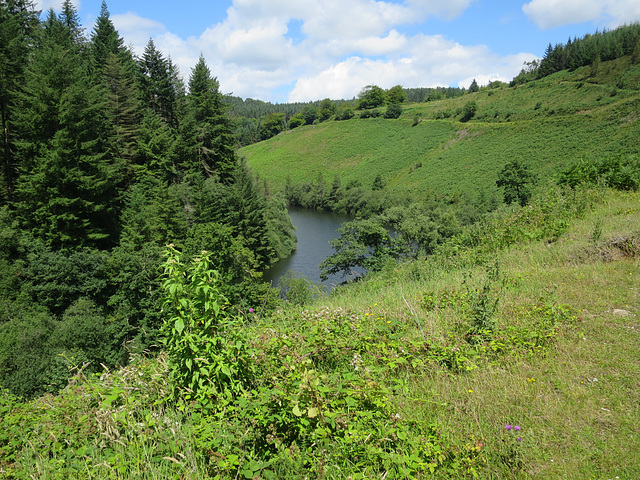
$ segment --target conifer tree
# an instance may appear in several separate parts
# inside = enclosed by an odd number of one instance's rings
[[[104,91],[90,81],[77,36],[80,26],[68,20],[73,18],[73,12],[69,11],[58,19],[52,11],[46,20],[41,42],[27,70],[19,120],[23,139],[20,145],[22,158],[21,173],[17,188],[19,198],[16,207],[16,212],[24,227],[52,247],[70,247],[82,245],[107,246],[117,240],[116,203],[117,196],[114,187],[118,182],[118,173],[114,168],[105,140],[106,124]]]
[[[179,107],[179,98],[182,93],[182,86],[177,74],[177,70],[170,60],[164,58],[156,48],[154,42],[150,39],[139,62],[141,77],[142,96],[145,106],[158,114],[163,121],[173,129],[178,129]]]
[[[37,15],[29,1],[21,0],[2,0],[0,4],[0,130],[1,134],[0,147],[0,161],[1,165],[0,176],[0,203],[12,200],[17,174],[16,141],[16,134],[13,124],[17,102],[17,91],[22,85],[31,45],[39,23]]]
[[[189,92],[187,98],[187,117],[183,131],[183,139],[187,146],[185,172],[190,173],[200,173],[207,177],[215,174],[219,176],[223,182],[230,180],[236,162],[235,151],[235,142],[232,125],[220,91],[217,79],[212,77],[202,55],[193,70],[189,82]]]
[[[90,47],[91,53],[92,66],[97,73],[102,72],[110,55],[122,56],[123,59],[128,59],[132,60],[130,53],[124,46],[124,41],[119,35],[112,22],[105,2],[103,1],[101,7],[101,11],[96,21],[94,29],[91,35],[91,43]]]

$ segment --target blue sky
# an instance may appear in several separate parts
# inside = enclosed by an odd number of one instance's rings
[[[400,84],[405,87],[468,86],[475,77],[481,85],[493,80],[509,81],[519,72],[525,62],[541,57],[548,43],[566,43],[566,39],[640,20],[640,0],[258,0],[179,0],[106,0],[112,20],[127,44],[140,54],[151,37],[157,48],[177,64],[187,79],[200,54],[204,55],[213,75],[217,77],[223,92],[272,102],[305,101],[327,98],[353,98],[365,85],[374,84],[387,88]],[[101,0],[73,0],[85,28],[89,33],[100,10]],[[58,8],[62,0],[37,0],[38,9]]]

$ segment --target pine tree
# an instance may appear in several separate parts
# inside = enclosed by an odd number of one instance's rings
[[[219,89],[218,79],[212,77],[202,55],[193,70],[189,83],[189,92],[187,98],[187,118],[183,131],[183,138],[188,146],[184,170],[189,173],[200,173],[207,177],[216,174],[224,181],[229,181],[236,162],[235,149],[235,141],[232,124]]]
[[[119,181],[107,148],[104,90],[90,81],[76,36],[79,26],[67,21],[72,17],[71,11],[58,19],[52,11],[46,20],[41,42],[26,72],[25,93],[21,98],[19,123],[23,139],[20,144],[21,174],[17,187],[18,198],[16,213],[23,226],[52,247],[70,247],[82,245],[108,246],[113,244],[118,235],[115,186]]]
[[[179,99],[183,89],[177,73],[177,68],[157,50],[153,41],[149,40],[139,64],[141,75],[141,82],[142,96],[145,106],[158,114],[167,125],[174,129],[178,129],[179,105]]]
[[[37,15],[33,10],[30,2],[21,0],[0,1],[0,130],[1,134],[0,147],[0,160],[1,164],[0,177],[0,203],[13,200],[13,193],[17,176],[16,140],[13,123],[17,106],[17,92],[22,85],[33,38],[39,23]]]

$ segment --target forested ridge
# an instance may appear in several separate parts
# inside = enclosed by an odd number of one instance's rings
[[[59,15],[50,10],[41,21],[29,2],[11,0],[0,4],[0,65],[2,132],[2,158],[0,222],[2,241],[0,258],[2,307],[0,326],[0,385],[28,398],[66,385],[70,365],[90,364],[89,371],[127,363],[128,352],[157,347],[160,314],[158,270],[164,248],[171,242],[190,256],[202,250],[216,250],[216,265],[223,273],[225,293],[238,309],[263,303],[269,296],[260,272],[295,248],[295,239],[282,196],[267,196],[246,164],[237,159],[233,124],[217,81],[201,57],[184,85],[174,64],[149,41],[141,58],[135,57],[114,28],[105,3],[92,31],[86,35],[72,3],[66,0]]]

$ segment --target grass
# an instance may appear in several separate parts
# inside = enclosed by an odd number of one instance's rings
[[[254,170],[276,189],[282,187],[288,179],[294,183],[315,181],[322,174],[326,183],[331,181],[337,173],[344,183],[354,180],[369,188],[378,174],[382,177],[388,189],[409,191],[416,195],[432,192],[440,194],[476,193],[494,188],[496,175],[509,160],[520,159],[542,178],[551,176],[582,157],[590,159],[622,154],[637,154],[640,149],[640,134],[638,109],[640,105],[640,65],[634,65],[626,58],[607,63],[596,77],[591,77],[589,68],[561,72],[537,81],[511,88],[486,89],[457,98],[404,106],[404,112],[399,120],[372,119],[326,122],[293,130],[239,150]],[[467,123],[458,122],[459,112],[469,100],[478,104],[476,117]],[[450,118],[435,120],[441,112],[449,112]]]
[[[256,349],[256,363],[264,377],[257,380],[256,390],[275,382],[283,407],[275,410],[311,437],[318,432],[305,426],[307,404],[325,414],[354,415],[338,405],[341,397],[352,395],[358,403],[358,372],[352,381],[354,365],[375,369],[381,397],[363,397],[382,404],[359,404],[370,416],[352,418],[346,438],[337,427],[329,444],[317,436],[314,445],[299,437],[267,465],[245,448],[228,450],[252,435],[252,425],[275,407],[260,396],[244,407],[253,417],[231,409],[221,416],[202,416],[194,406],[171,403],[165,358],[140,359],[122,370],[79,380],[57,396],[49,396],[24,404],[1,396],[0,478],[191,478],[269,478],[269,472],[279,478],[465,478],[639,478],[640,363],[639,280],[640,193],[592,191],[582,193],[583,206],[567,217],[567,226],[555,240],[534,238],[545,220],[538,207],[504,210],[485,233],[490,248],[459,246],[456,256],[445,248],[435,257],[386,269],[364,281],[335,291],[304,311],[298,308],[285,309],[250,326],[249,340]],[[373,447],[404,425],[407,441],[395,440],[397,452],[413,451],[423,458],[432,458],[434,471],[419,466],[405,474],[377,463],[382,453]],[[512,223],[531,233],[506,246],[487,237],[504,235],[492,225]],[[481,313],[487,314],[492,329],[469,341],[469,327]],[[550,217],[566,209],[566,205],[541,200]],[[291,414],[291,405],[300,405],[301,418]],[[362,464],[355,461],[358,455],[368,455]],[[402,461],[411,465],[408,452]],[[489,306],[498,298],[496,311]]]

